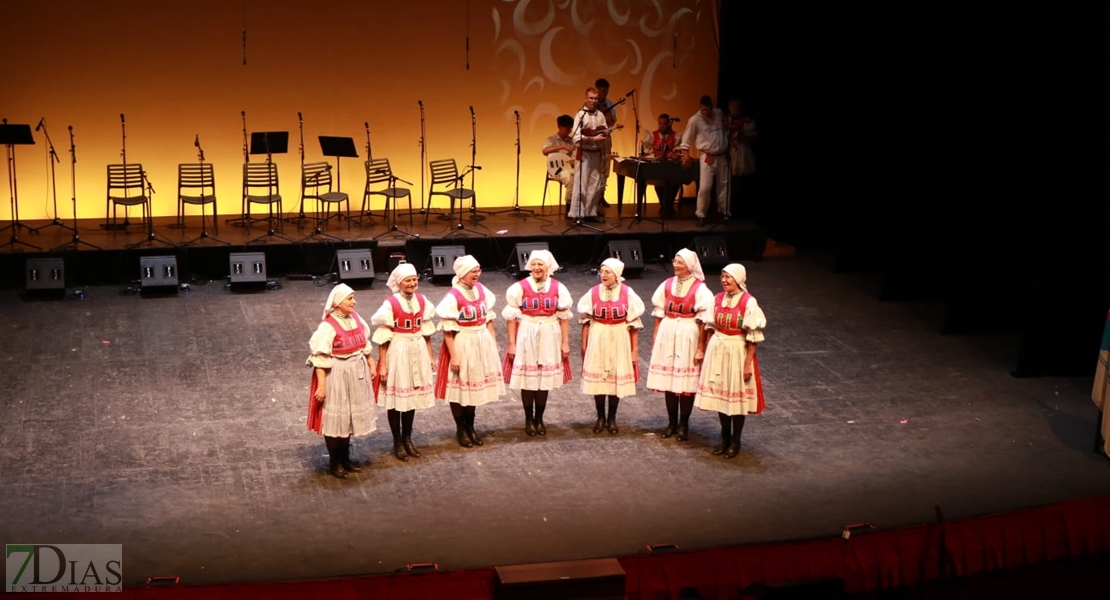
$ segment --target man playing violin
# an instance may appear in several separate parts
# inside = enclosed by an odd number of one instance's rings
[[[570,218],[596,222],[598,205],[603,191],[602,172],[603,154],[610,135],[605,116],[598,108],[599,99],[598,90],[594,87],[588,87],[586,91],[584,106],[576,113],[572,140],[576,146],[579,160],[576,179],[572,188]]]

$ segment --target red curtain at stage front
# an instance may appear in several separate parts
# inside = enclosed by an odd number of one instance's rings
[[[944,523],[934,523],[900,529],[853,534],[847,541],[842,538],[623,557],[619,560],[626,573],[626,598],[630,600],[672,600],[683,587],[696,587],[706,599],[735,599],[749,583],[780,584],[842,580],[847,593],[883,590],[956,577],[968,577],[988,572],[1036,565],[1060,559],[1110,552],[1110,496],[1071,501],[1059,504]],[[387,600],[417,600],[427,598],[450,598],[456,600],[488,600],[494,598],[494,569],[337,579],[323,581],[127,589],[131,597],[143,600],[274,598],[303,599],[326,597],[332,600],[371,598]]]

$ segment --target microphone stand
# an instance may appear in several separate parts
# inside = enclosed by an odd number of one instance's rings
[[[80,239],[78,234],[77,223],[76,185],[75,168],[76,160],[73,127],[70,125],[68,129],[70,141],[71,167],[71,184],[72,196],[71,200],[72,206],[73,225],[70,229],[74,232],[71,241],[51,249],[51,252],[66,249],[75,248],[79,248],[82,244],[89,247],[98,250],[102,249],[100,247]]]
[[[113,212],[112,221],[102,224],[101,228],[108,230],[122,230],[126,233],[129,224],[129,207],[125,206],[125,215],[123,223],[119,223],[115,222],[115,209]],[[121,153],[122,165],[126,168],[126,130],[125,117],[124,113],[120,113],[121,123]]]
[[[420,213],[425,215],[425,225],[427,222],[427,218],[428,208],[425,203],[425,173],[427,170],[426,135],[425,115],[423,102],[418,100],[420,112],[420,136],[419,140],[421,171],[421,182],[420,186],[421,202]]]
[[[581,213],[584,212],[585,200],[585,187],[582,169],[584,161],[581,157],[582,150],[581,148],[582,140],[580,139],[578,143],[578,152],[580,159],[575,174],[576,187],[578,192],[576,201],[578,205],[578,216],[574,217],[575,223],[559,234],[564,235],[568,232],[579,227],[585,228],[599,233],[603,233],[602,229],[585,224]],[[582,132],[585,114],[585,110],[580,110],[578,122],[571,135],[573,139],[575,132]]]
[[[305,155],[303,119],[302,112],[298,112],[299,130],[299,152],[300,158],[302,179],[304,175]],[[286,221],[296,224],[298,228],[302,227],[307,219],[304,207],[304,199],[302,190],[302,198],[300,199],[298,216],[284,219]],[[319,227],[319,218],[317,214],[317,230]],[[308,237],[312,237],[311,233]]]
[[[198,154],[198,160],[200,167],[200,178],[202,185],[200,190],[202,213],[202,231],[198,237],[182,243],[182,246],[188,246],[203,240],[209,240],[224,245],[232,245],[226,241],[208,234],[206,227],[205,200],[205,187],[203,183],[205,179],[204,171],[205,159],[203,150],[197,135],[195,142]],[[214,180],[213,174],[212,187],[214,214],[214,227],[217,217],[216,212]],[[182,217],[184,217],[184,205],[182,205]]]
[[[367,120],[364,124],[366,139],[366,148],[367,158],[366,162],[368,174],[367,175],[367,181],[364,188],[364,194],[362,208],[358,219],[358,223],[361,228],[364,224],[363,219],[367,219],[367,223],[372,226],[375,224],[373,218],[372,213],[369,209],[370,183],[369,180],[370,175],[369,168],[373,161],[370,130]],[[387,217],[389,215],[382,215]]]
[[[65,225],[58,217],[55,163],[60,162],[47,129],[44,117],[40,123],[45,138],[48,143],[50,161],[50,175],[53,203],[53,209],[54,217],[51,223],[38,228],[30,229],[31,233],[38,233],[42,230],[56,226],[70,231],[76,234],[76,229]]]
[[[147,171],[143,170],[141,176],[147,191],[147,202],[149,206],[146,222],[147,228],[147,236],[141,241],[124,247],[128,249],[135,249],[147,244],[160,243],[172,248],[177,248],[176,244],[163,238],[158,237],[153,228],[153,198],[155,191],[147,175]]]
[[[477,216],[479,212],[490,214],[488,211],[478,211],[476,203],[475,171],[483,168],[476,165],[476,118],[473,106],[469,106],[472,125],[471,158],[471,162],[469,166],[469,171],[471,179],[470,190],[472,191],[470,212],[471,212],[470,222],[477,224],[486,217]],[[461,213],[461,205],[460,207],[460,215]]]
[[[520,180],[520,167],[521,145],[520,133],[521,131],[521,119],[519,111],[514,111],[515,118],[516,136],[515,146],[516,150],[516,168],[515,191],[515,198],[513,208],[501,211],[497,211],[491,214],[496,214],[511,213],[513,217],[523,218],[527,218],[529,214],[535,216],[535,211],[528,209],[522,209],[519,204],[520,192],[519,188]]]
[[[231,218],[225,219],[225,223],[229,223],[235,226],[248,228],[252,222],[263,220],[264,219],[252,219],[248,220],[246,216],[246,199],[244,195],[241,207],[241,215],[237,218]],[[243,155],[245,164],[250,162],[249,155],[249,149],[247,128],[245,111],[241,111],[243,142]]]
[[[370,239],[375,240],[381,237],[395,232],[400,233],[404,237],[420,238],[419,234],[401,229],[397,224],[397,196],[387,196],[387,201],[392,205],[391,226],[388,230]],[[396,176],[390,171],[389,183],[387,190],[395,190],[398,180],[410,186],[414,184]],[[412,225],[411,220],[411,211],[410,214],[410,226]]]

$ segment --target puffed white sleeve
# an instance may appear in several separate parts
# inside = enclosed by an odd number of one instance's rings
[[[315,368],[331,369],[332,363],[332,346],[336,333],[335,329],[326,321],[322,321],[317,328],[309,340],[310,352],[310,356],[306,361],[306,365]]]
[[[590,288],[579,300],[577,305],[577,309],[579,313],[579,322],[583,324],[590,322],[592,320],[593,312],[592,300],[594,288]]]
[[[354,313],[357,319],[358,324],[362,329],[363,334],[366,340],[366,343],[362,351],[363,355],[369,355],[372,353],[373,345],[370,325],[358,314]]]
[[[750,297],[745,307],[745,312],[743,318],[743,327],[745,331],[745,338],[748,342],[759,343],[764,341],[763,329],[767,326],[765,315],[754,297]]]
[[[556,318],[563,320],[569,320],[573,315],[571,308],[574,303],[573,299],[567,287],[560,281],[557,300]]]
[[[643,329],[643,325],[641,318],[645,311],[645,306],[642,300],[639,296],[631,287],[626,285],[627,291],[627,301],[628,305],[626,322],[630,328],[637,329]]]
[[[708,315],[712,310],[715,299],[712,291],[704,283],[698,287],[698,289],[695,294],[695,305],[694,303],[695,318],[703,323],[708,322],[710,318]]]
[[[460,330],[458,323],[459,312],[457,300],[454,294],[448,292],[436,307],[435,312],[439,319],[438,329],[445,331],[449,331],[456,332]]]
[[[494,309],[497,299],[495,294],[491,290],[480,283],[477,285],[479,285],[484,295],[484,301],[486,313],[486,318],[487,322],[495,320],[496,316]]]
[[[387,299],[371,317],[370,324],[378,326],[372,337],[372,342],[379,345],[386,344],[392,341],[393,333],[392,328],[395,322],[391,303]]]
[[[422,295],[424,302],[424,308],[421,317],[421,327],[420,334],[425,337],[429,337],[433,335],[437,329],[434,320],[436,313],[436,308],[426,296]]]
[[[519,320],[522,315],[520,308],[523,297],[522,283],[518,281],[509,286],[505,294],[506,304],[502,311],[502,317],[507,320]]]
[[[657,288],[653,294],[652,299],[653,310],[652,313],[652,317],[657,318],[665,318],[665,313],[664,308],[666,300],[666,286],[669,280],[664,280]]]
[[[705,325],[707,329],[715,330],[716,315],[715,317],[716,309],[715,297],[714,301],[705,311],[698,313],[697,320]]]

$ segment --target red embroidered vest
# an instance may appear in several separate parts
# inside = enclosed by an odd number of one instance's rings
[[[390,295],[387,299],[391,304],[394,320],[394,324],[391,328],[394,333],[418,333],[422,327],[422,316],[424,312],[426,299],[423,294],[415,294],[417,301],[417,311],[415,314],[406,312],[402,307],[400,300],[394,295]]]
[[[551,278],[546,294],[534,290],[527,280],[521,280],[520,285],[522,292],[521,312],[529,316],[551,316],[557,312],[559,282]]]
[[[714,327],[717,332],[726,335],[740,335],[745,333],[743,327],[743,317],[746,309],[746,305],[751,296],[748,292],[743,292],[737,305],[731,308],[725,308],[723,304],[727,293],[722,292],[715,297],[715,312]]]
[[[675,277],[671,277],[666,280],[665,284],[665,297],[664,312],[666,317],[675,318],[694,318],[696,314],[694,310],[695,306],[696,292],[703,283],[701,280],[696,279],[684,297],[680,298],[673,295],[672,291],[674,286]]]
[[[617,299],[605,302],[601,300],[601,285],[595,286],[592,290],[592,320],[599,323],[614,325],[626,322],[628,309],[627,286],[620,284],[620,290]]]
[[[666,152],[674,152],[676,143],[676,137],[673,131],[666,136],[661,136],[658,130],[652,132],[653,138],[653,155],[657,158],[663,158]]]
[[[357,325],[355,329],[349,330],[344,330],[333,316],[330,314],[323,320],[332,326],[336,333],[332,343],[332,354],[340,356],[349,356],[361,351],[365,348],[366,344],[365,327],[362,320],[356,313],[352,313],[352,317],[354,318]]]
[[[469,300],[459,289],[452,287],[449,291],[455,298],[459,313],[457,321],[460,327],[478,327],[486,324],[485,292],[483,286],[476,286],[478,293],[476,300]]]

